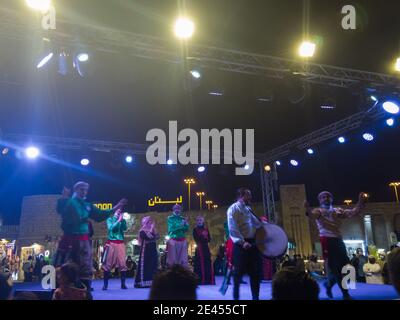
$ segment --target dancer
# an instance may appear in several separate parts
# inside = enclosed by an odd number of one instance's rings
[[[156,230],[155,221],[149,216],[147,216],[142,219],[142,226],[139,233],[139,241],[140,251],[138,267],[135,279],[135,288],[144,288],[151,287],[154,275],[156,274],[158,267],[158,260],[157,245],[156,241],[159,239],[159,235]]]
[[[106,243],[102,261],[102,266],[104,273],[104,280],[103,290],[108,290],[108,282],[111,277],[111,273],[112,269],[116,268],[120,271],[121,283],[121,289],[127,289],[126,284],[126,275],[127,271],[126,260],[126,251],[124,241],[124,233],[127,229],[127,224],[125,219],[123,219],[123,213],[121,209],[118,209],[113,216],[107,219],[108,239]]]
[[[200,282],[199,284],[206,285],[214,285],[215,281],[213,268],[210,251],[208,245],[211,240],[209,231],[205,224],[204,217],[198,216],[196,219],[196,226],[193,230],[193,237],[196,243],[196,246],[194,262],[194,272],[198,275]]]
[[[86,197],[89,189],[89,184],[81,181],[76,183],[73,188],[74,194],[70,198],[70,190],[65,187],[62,193],[62,198],[57,201],[57,211],[61,216],[62,221],[61,226],[64,234],[59,241],[54,263],[56,267],[60,266],[67,262],[75,262],[79,267],[79,277],[81,282],[85,285],[88,290],[88,295],[91,299],[90,287],[93,274],[92,255],[92,249],[89,239],[89,227],[88,222],[90,218],[96,221],[104,221],[117,210],[123,208],[127,203],[126,199],[120,200],[116,206],[110,210],[100,210],[92,204],[86,201]]]
[[[261,263],[260,254],[256,246],[255,239],[256,228],[257,229],[262,227],[262,223],[258,217],[254,214],[250,206],[252,196],[250,190],[241,187],[237,192],[237,201],[228,208],[227,214],[229,234],[234,244],[233,251],[233,271],[234,285],[233,296],[234,300],[238,300],[240,283],[242,276],[247,272],[250,277],[250,283],[253,300],[259,300],[260,278],[260,273]]]
[[[167,244],[167,263],[168,267],[172,267],[175,264],[179,264],[184,267],[188,268],[188,244],[186,238],[186,232],[188,231],[189,227],[187,219],[182,216],[182,207],[177,204],[173,206],[173,214],[169,216],[167,221],[168,227],[168,235],[170,239]]]
[[[342,268],[346,265],[350,263],[340,230],[341,222],[342,219],[351,218],[361,213],[365,206],[368,196],[364,193],[360,193],[357,205],[352,209],[347,209],[335,208],[332,206],[333,202],[333,197],[331,193],[327,191],[323,191],[318,196],[320,208],[311,209],[308,202],[305,201],[306,214],[310,219],[315,220],[319,231],[320,239],[323,252],[323,257],[325,261],[325,269],[328,275],[328,279],[325,285],[326,293],[329,298],[333,298],[332,292],[332,288],[336,282],[341,290],[343,295],[343,299],[348,300],[352,299],[347,289],[343,288],[342,283]]]

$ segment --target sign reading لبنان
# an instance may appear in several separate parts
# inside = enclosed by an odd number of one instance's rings
[[[149,199],[148,202],[148,206],[154,206],[158,204],[177,204],[182,203],[182,196],[179,197],[175,200],[167,201],[161,200],[161,198],[157,196],[155,196],[154,199]]]
[[[95,206],[99,209],[104,210],[109,210],[113,208],[113,207],[112,203],[97,203],[93,205]]]

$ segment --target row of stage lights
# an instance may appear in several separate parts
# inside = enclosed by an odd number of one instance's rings
[[[363,141],[364,140],[367,142],[371,142],[375,139],[375,135],[372,132],[366,131],[362,134]],[[394,118],[390,118],[385,121],[385,122],[387,126],[392,127],[393,127],[395,123],[395,119]],[[341,136],[337,138],[338,143],[340,144],[344,144],[347,142],[347,138],[345,136]],[[299,161],[295,159],[291,159],[289,162],[291,166],[296,167],[300,165]],[[312,148],[308,148],[306,151],[309,156],[311,156],[315,155],[316,151]],[[272,169],[270,165],[265,165],[264,170],[269,173]],[[276,166],[281,166],[282,162],[278,160],[279,161],[275,161]]]
[[[176,37],[180,39],[186,40],[191,38],[195,31],[195,24],[190,18],[186,17],[180,17],[175,21],[174,28],[174,32]],[[310,39],[304,39],[304,41],[299,45],[298,50],[298,55],[303,58],[307,59],[312,58],[317,50],[318,39],[313,41]],[[27,5],[31,8],[38,11],[45,12],[49,11],[52,4],[52,0],[25,0]],[[398,57],[394,64],[394,70],[400,72],[400,57]],[[200,77],[200,73],[197,72],[195,76],[192,72],[193,77]]]
[[[392,101],[387,101],[382,104],[383,109],[388,113],[395,115],[400,114],[400,107],[396,102]],[[28,146],[24,151],[26,158],[31,159],[35,159],[39,157],[41,152],[39,148],[35,146]],[[363,139],[368,142],[372,142],[375,138],[374,134],[366,130],[362,135]],[[385,120],[386,126],[393,127],[396,121],[394,117],[391,117]],[[133,156],[128,154],[123,158],[127,164],[131,164],[135,158]],[[83,166],[88,166],[90,162],[89,158],[85,157],[81,159],[80,164]],[[341,136],[337,138],[338,143],[343,144],[347,142],[346,136]],[[292,159],[289,161],[292,166],[297,167],[299,164],[298,160]],[[307,154],[311,156],[315,154],[315,150],[312,148],[307,148]],[[205,166],[199,166],[197,170],[200,174],[206,170]],[[6,147],[2,149],[2,155],[7,155],[10,149]],[[167,162],[168,167],[175,164],[170,158]],[[264,169],[269,172],[272,168],[268,165],[267,164]],[[274,163],[278,166],[281,166],[281,161],[277,161]],[[245,165],[244,167],[245,171],[250,169],[249,165]]]

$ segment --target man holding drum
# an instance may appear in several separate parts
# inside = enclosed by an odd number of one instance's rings
[[[227,212],[228,228],[230,237],[234,243],[233,254],[233,271],[234,285],[233,296],[234,300],[239,300],[239,290],[241,278],[245,273],[249,273],[252,296],[253,300],[259,300],[261,257],[256,245],[255,237],[257,229],[262,227],[262,223],[259,218],[255,215],[250,207],[251,198],[252,198],[250,190],[241,187],[237,192],[237,201],[228,208]]]

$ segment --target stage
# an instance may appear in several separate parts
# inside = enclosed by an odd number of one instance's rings
[[[101,290],[103,284],[102,280],[95,280],[93,283],[93,296],[95,300],[145,300],[148,298],[150,289],[141,289],[133,288],[133,279],[127,279],[128,290],[120,290],[120,279],[111,279],[109,283],[109,288],[106,292]],[[350,291],[350,293],[355,300],[392,300],[398,298],[395,290],[392,286],[386,285],[374,285],[358,283],[356,289]],[[217,285],[211,286],[199,286],[197,290],[198,300],[232,300],[232,284],[228,289],[225,297],[218,291],[222,282],[223,277],[216,277],[216,281]],[[39,283],[15,283],[13,288],[17,291],[42,291],[41,287]],[[260,296],[261,300],[271,300],[271,281],[261,283]],[[249,284],[241,284],[241,300],[250,300],[251,296]],[[320,282],[320,300],[328,300],[322,282]],[[335,300],[341,300],[341,295],[337,286],[334,286],[333,292]],[[243,279],[248,282],[248,278]]]

